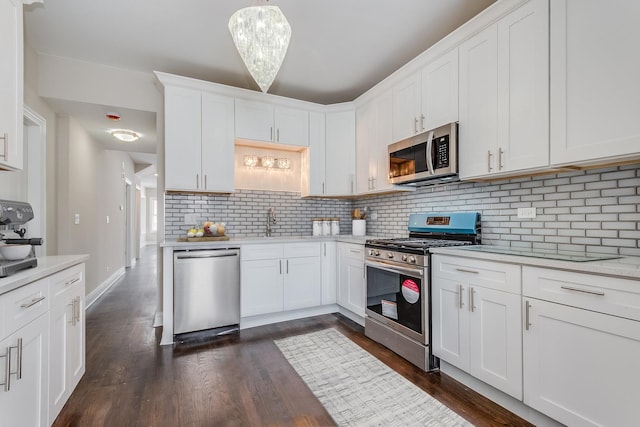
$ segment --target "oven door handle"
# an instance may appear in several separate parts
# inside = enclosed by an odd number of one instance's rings
[[[396,266],[375,262],[365,261],[365,266],[368,266],[380,269],[386,271],[390,272],[395,273],[401,272],[407,275],[423,277],[423,271],[420,269],[413,269]]]

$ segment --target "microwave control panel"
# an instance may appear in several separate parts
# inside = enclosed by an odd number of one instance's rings
[[[433,143],[433,168],[436,169],[449,168],[449,135],[445,135],[440,137],[434,138]]]

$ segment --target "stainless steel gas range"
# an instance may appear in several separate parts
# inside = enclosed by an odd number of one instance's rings
[[[366,299],[365,335],[385,346],[424,370],[433,370],[438,368],[437,360],[431,355],[430,346],[431,305],[430,248],[448,246],[479,244],[481,239],[480,213],[476,212],[422,213],[410,215],[408,224],[409,238],[367,240],[365,245]]]

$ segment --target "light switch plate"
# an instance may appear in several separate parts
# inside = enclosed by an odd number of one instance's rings
[[[517,217],[520,218],[527,219],[536,218],[536,210],[535,206],[530,208],[518,208],[517,213]]]
[[[80,214],[78,213],[77,212],[74,216],[74,223],[75,225],[79,225],[80,223]]]

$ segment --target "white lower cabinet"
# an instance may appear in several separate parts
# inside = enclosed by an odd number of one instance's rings
[[[522,352],[520,278],[520,266],[434,255],[432,259],[432,343],[434,355],[494,387],[518,399],[522,400]]]
[[[337,301],[340,306],[347,309],[360,317],[365,317],[365,302],[364,249],[364,245],[338,242],[338,290]]]
[[[49,361],[50,365],[49,390],[49,422],[53,422],[85,372],[85,324],[84,309],[85,294],[84,265],[80,265],[58,273],[50,278],[50,286],[52,299],[50,317],[50,330],[51,344]]]
[[[244,245],[241,250],[241,317],[247,317],[321,305],[322,293],[320,243],[300,243],[282,244]]]
[[[637,310],[640,293],[637,281],[528,267],[524,267],[523,304],[525,319],[523,344],[524,354],[524,402],[529,406],[567,425],[576,426],[636,426],[640,418],[638,386],[640,379],[638,364],[640,360],[640,323]]]
[[[322,275],[321,279],[322,285],[322,305],[333,304],[337,303],[337,270],[336,266],[337,262],[337,246],[336,242],[322,242],[322,257],[321,261]]]
[[[0,364],[0,425],[32,427],[48,425],[47,408],[49,331],[48,326],[49,292],[45,278],[0,296]]]

